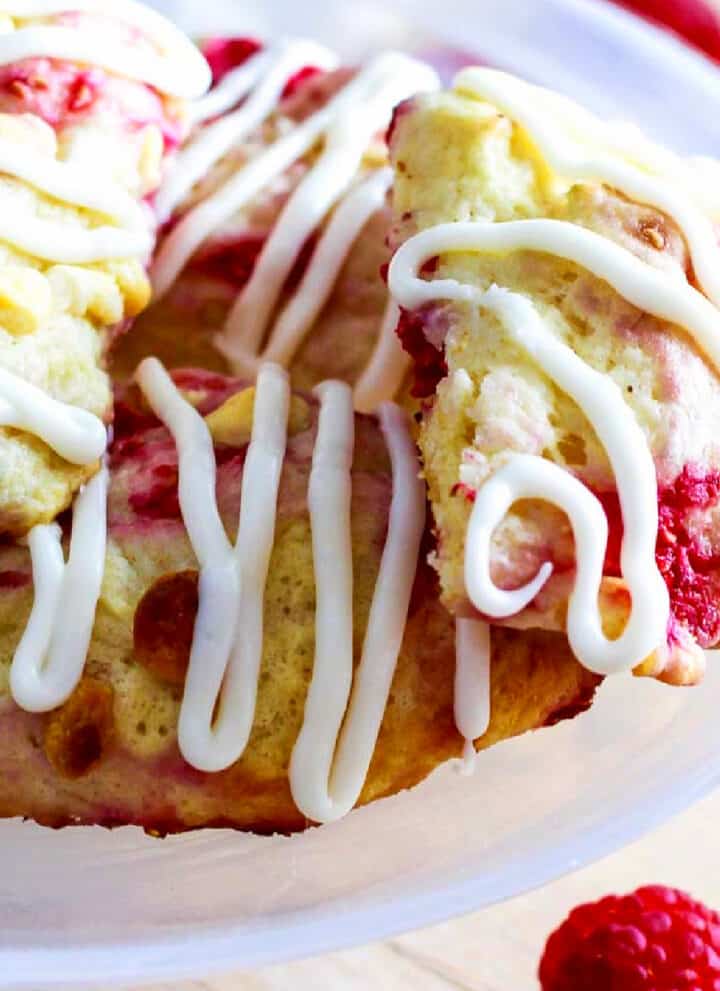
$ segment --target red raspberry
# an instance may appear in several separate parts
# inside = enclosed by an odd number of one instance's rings
[[[202,46],[202,51],[212,70],[213,84],[217,85],[227,73],[241,65],[262,48],[262,43],[253,38],[241,36],[237,37],[230,37],[220,36],[207,39]]]
[[[539,975],[542,991],[720,991],[720,914],[709,909],[683,892],[658,885],[644,887],[627,896],[609,896],[599,901],[576,908],[549,938],[540,964]]]
[[[262,42],[250,37],[230,37],[218,36],[206,40],[202,47],[203,53],[211,68],[213,80],[213,85],[217,85],[230,71],[240,66],[262,49]],[[322,74],[323,70],[310,64],[301,68],[289,78],[281,96],[283,100],[293,95],[305,82]]]
[[[294,95],[306,82],[323,74],[323,70],[315,66],[307,65],[302,68],[289,78],[283,92],[281,98],[286,99]]]
[[[396,331],[403,348],[413,358],[413,372],[414,378],[411,394],[420,399],[431,397],[435,392],[438,384],[447,374],[448,370],[443,352],[427,339],[426,330],[428,324],[437,323],[442,319],[442,310],[433,302],[412,311],[402,310]]]
[[[621,5],[662,26],[669,28],[694,46],[704,51],[716,60],[720,60],[720,15],[707,0],[615,0]]]

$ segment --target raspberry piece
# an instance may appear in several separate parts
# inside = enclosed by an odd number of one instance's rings
[[[0,571],[0,589],[12,589],[23,588],[31,583],[31,577],[29,573],[16,570],[7,570],[5,571]]]
[[[227,282],[239,291],[249,280],[266,239],[264,234],[246,233],[236,237],[216,240],[196,254],[188,267],[193,271]]]
[[[720,640],[720,611],[717,574],[720,567],[720,553],[700,534],[694,530],[697,511],[710,512],[720,501],[720,472],[687,463],[673,482],[658,488],[659,527],[656,548],[656,561],[670,593],[673,626],[683,627],[705,648]],[[620,557],[623,528],[619,500],[615,492],[596,492],[608,518],[609,536],[604,567],[604,575],[621,576]]]
[[[433,395],[439,382],[447,375],[447,365],[442,351],[427,339],[426,328],[436,310],[435,304],[428,304],[414,311],[402,310],[396,332],[404,349],[413,359],[414,380],[411,394],[417,398],[426,398]]]
[[[681,891],[657,885],[644,887],[627,896],[609,896],[599,901],[576,908],[549,938],[539,968],[539,975],[542,991],[677,991],[720,991],[720,915]]]
[[[221,81],[224,76],[233,69],[241,65],[262,48],[262,44],[257,39],[246,37],[215,37],[209,39],[203,44],[202,51],[211,68],[214,86]]]
[[[92,74],[85,72],[78,75],[72,84],[68,87],[67,106],[68,112],[75,113],[80,113],[84,111],[88,111],[98,97],[99,92],[99,88],[97,80],[93,78]]]
[[[641,0],[615,0],[621,5],[655,23],[670,29],[695,47],[705,52],[715,59],[720,61],[720,15],[711,5],[703,0]]]
[[[211,68],[213,81],[213,85],[217,85],[230,71],[240,66],[252,56],[261,50],[263,46],[258,40],[248,37],[220,37],[209,38],[203,45],[202,51]],[[295,94],[306,82],[323,74],[323,70],[313,65],[306,65],[293,74],[288,80],[281,95],[281,99],[287,99]]]
[[[386,133],[386,142],[388,146],[391,146],[396,129],[402,117],[406,116],[412,111],[414,100],[412,97],[403,101],[396,106],[393,112],[391,120]]]
[[[302,68],[290,77],[283,91],[281,98],[287,99],[294,95],[306,82],[323,74],[323,70],[315,66],[307,65]]]

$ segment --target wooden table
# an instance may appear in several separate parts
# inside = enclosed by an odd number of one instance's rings
[[[378,944],[258,971],[165,986],[167,991],[454,991],[535,991],[534,975],[545,938],[573,905],[612,892],[624,892],[644,883],[662,882],[689,890],[698,897],[720,908],[720,857],[716,856],[720,839],[720,792],[646,838],[598,864],[526,896],[470,916]]]

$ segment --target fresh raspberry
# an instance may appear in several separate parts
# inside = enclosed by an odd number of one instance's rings
[[[644,887],[627,896],[609,896],[599,901],[576,908],[548,940],[539,970],[542,991],[687,991],[720,991],[720,915],[680,891],[659,885]]]
[[[720,60],[720,15],[707,0],[615,0],[621,5],[655,23],[670,29],[695,47],[705,52],[716,60]]]
[[[283,91],[281,98],[287,99],[294,95],[305,83],[323,74],[323,70],[315,66],[310,65],[306,65],[290,77]]]
[[[242,36],[236,37],[217,36],[206,40],[202,47],[203,53],[211,68],[213,80],[213,85],[217,85],[230,71],[240,66],[263,48],[262,43],[254,38]],[[288,80],[281,96],[282,100],[293,96],[305,82],[323,74],[323,70],[313,65],[306,65],[293,74]]]
[[[220,82],[227,73],[241,65],[262,48],[262,43],[251,37],[230,37],[220,36],[207,39],[202,46],[203,53],[211,68],[214,86]]]

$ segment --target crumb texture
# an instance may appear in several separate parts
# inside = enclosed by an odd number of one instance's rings
[[[295,397],[305,413],[291,432],[280,488],[278,522],[265,597],[263,653],[256,713],[248,748],[239,762],[217,775],[198,772],[184,762],[177,747],[177,722],[197,600],[197,565],[180,518],[177,496],[177,459],[174,445],[133,386],[118,396],[117,432],[112,451],[109,543],[101,598],[84,678],[67,703],[50,715],[33,715],[17,709],[8,696],[8,669],[33,601],[28,552],[17,546],[0,548],[0,735],[0,815],[25,815],[54,826],[78,821],[104,824],[135,823],[160,834],[208,825],[228,825],[259,832],[294,831],[307,825],[292,802],[287,775],[290,756],[301,725],[314,654],[315,591],[310,526],[306,497],[318,407],[304,396]],[[454,624],[438,598],[436,576],[426,563],[416,577],[403,645],[379,739],[360,802],[367,802],[416,784],[438,764],[461,753],[463,743],[455,728],[453,712]],[[558,634],[498,631],[493,641],[492,721],[480,747],[575,714],[590,704],[597,681],[577,664]],[[356,662],[359,657],[385,538],[392,485],[385,443],[375,419],[357,416],[353,478],[352,525]],[[216,445],[218,503],[229,537],[234,538],[247,442]],[[174,376],[185,393],[207,418],[245,390],[243,384],[211,373],[185,371]]]
[[[672,598],[673,617],[681,636],[707,647],[720,640],[720,625],[714,605],[720,590],[717,474],[720,452],[715,424],[720,413],[720,386],[716,372],[683,329],[635,308],[605,282],[573,262],[548,254],[524,250],[500,254],[459,252],[434,260],[426,279],[450,278],[484,290],[496,284],[530,299],[548,328],[586,363],[613,381],[641,428],[655,462],[661,523],[657,556]],[[612,469],[600,440],[574,399],[557,387],[493,314],[474,306],[439,301],[404,316],[402,338],[416,359],[416,391],[426,396],[420,440],[438,537],[436,564],[445,602],[453,612],[467,607],[463,570],[466,531],[476,491],[514,453],[547,458],[571,473],[598,495],[608,515],[610,531],[602,594],[607,633],[621,631],[630,601],[620,580],[619,555],[622,526]],[[669,217],[595,181],[558,181],[525,131],[493,107],[466,93],[450,92],[414,98],[400,110],[394,123],[391,152],[396,171],[392,244],[397,247],[417,232],[448,221],[561,220],[594,232],[619,245],[670,279],[696,285],[684,237]],[[526,499],[513,507],[493,537],[492,578],[502,588],[516,588],[531,579],[545,560],[553,563],[554,575],[526,613],[508,622],[562,629],[575,566],[573,537],[566,517],[551,505]]]

